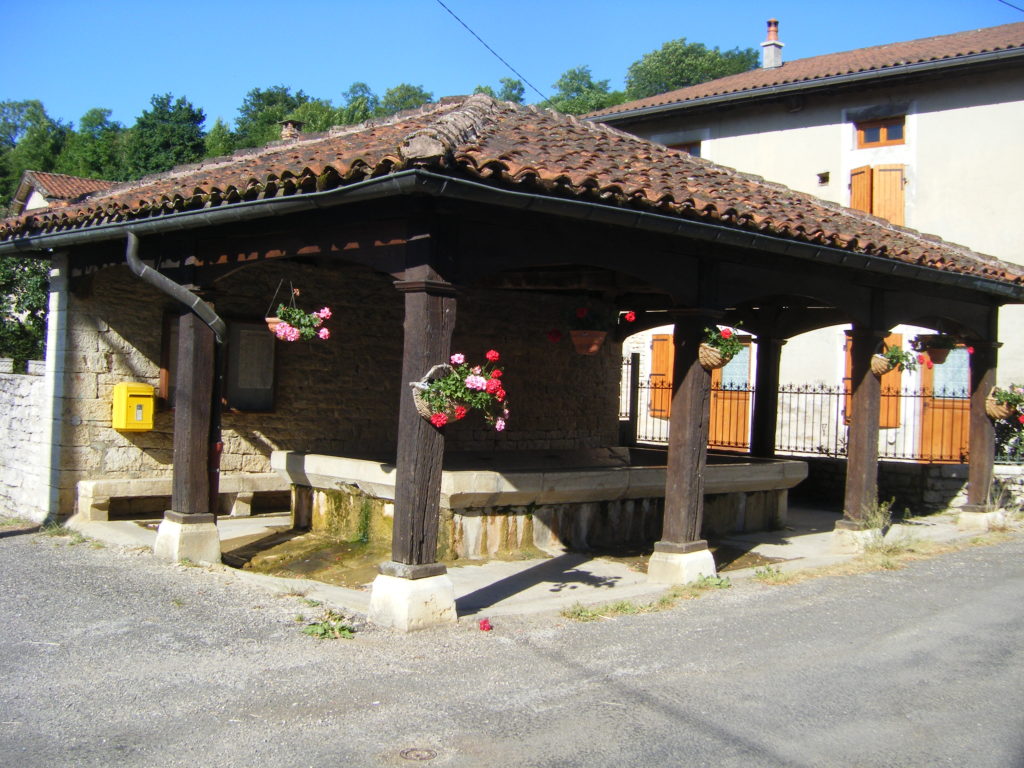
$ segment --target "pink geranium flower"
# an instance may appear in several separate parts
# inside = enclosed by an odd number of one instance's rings
[[[506,426],[505,418],[498,418],[495,422],[495,430],[500,432],[504,430]]]
[[[330,336],[330,332],[328,328],[320,328],[317,335],[320,339],[327,340]]]
[[[471,375],[465,378],[465,386],[469,389],[479,391],[485,391],[488,380],[479,375]]]
[[[324,320],[328,319],[333,315],[329,307],[325,307],[320,310],[314,314]]]
[[[459,365],[465,363],[465,358],[463,354],[459,353],[451,354],[450,363],[454,365]]]

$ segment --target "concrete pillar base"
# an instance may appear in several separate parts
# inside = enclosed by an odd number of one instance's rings
[[[447,573],[415,579],[402,578],[381,574],[373,581],[368,617],[371,622],[403,632],[408,632],[439,625],[456,623],[457,618],[453,585]]]
[[[837,524],[833,532],[832,550],[836,553],[843,554],[859,554],[864,552],[867,547],[882,540],[883,534],[881,529],[853,529],[841,527]]]
[[[707,548],[700,550],[682,553],[654,551],[649,562],[647,579],[649,583],[680,585],[689,583],[703,577],[714,577],[717,573],[712,554]]]
[[[1006,515],[1002,509],[998,510],[982,512],[962,511],[957,515],[957,529],[964,531],[971,531],[986,532],[995,529],[1005,528],[1007,524]]]
[[[221,564],[221,548],[218,530],[214,515],[182,515],[168,511],[159,525],[153,551],[156,557],[174,562],[186,560],[197,563],[212,564]]]

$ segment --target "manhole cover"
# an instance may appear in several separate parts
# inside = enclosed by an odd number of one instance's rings
[[[426,761],[434,759],[438,754],[433,750],[425,748],[409,748],[400,752],[400,756],[404,759],[418,761]]]

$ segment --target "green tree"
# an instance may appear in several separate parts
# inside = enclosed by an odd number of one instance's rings
[[[626,78],[626,94],[629,99],[640,99],[752,69],[758,66],[758,52],[752,48],[723,51],[716,47],[710,49],[700,43],[688,43],[684,37],[664,43],[660,49],[648,53],[629,67]]]
[[[326,131],[336,125],[342,124],[340,110],[336,109],[329,100],[312,99],[298,107],[286,117],[303,123],[303,131],[313,133]]]
[[[433,95],[425,90],[420,86],[414,86],[406,83],[402,83],[392,88],[387,90],[380,102],[378,113],[386,116],[395,114],[400,111],[419,107],[433,100]]]
[[[126,141],[127,169],[132,178],[168,170],[179,164],[197,161],[202,158],[205,149],[202,129],[206,114],[201,109],[197,109],[183,96],[173,101],[170,93],[162,95],[154,95],[151,99],[151,109],[143,112],[129,132]]]
[[[125,162],[124,150],[125,128],[120,122],[110,120],[111,109],[94,108],[85,113],[79,122],[78,129],[70,134],[55,164],[55,170],[61,173],[88,178],[97,178],[111,180],[122,180],[128,177]]]
[[[57,159],[71,131],[69,125],[50,119],[40,101],[31,100],[23,102],[4,102],[0,110],[0,180],[0,205],[6,207],[17,188],[21,176],[25,170],[53,171]]]
[[[311,99],[301,90],[293,94],[290,88],[282,85],[277,85],[265,89],[255,88],[247,92],[235,122],[237,147],[261,146],[280,138],[280,123],[300,106]]]
[[[567,70],[553,85],[556,94],[540,105],[567,114],[584,114],[621,103],[625,98],[622,92],[609,90],[609,80],[595,81],[588,65]]]
[[[15,370],[22,370],[27,359],[42,359],[44,352],[48,282],[48,262],[11,256],[0,257],[0,356],[14,358]]]
[[[380,100],[365,82],[355,82],[342,95],[344,103],[339,109],[339,123],[346,125],[360,123],[370,119],[375,116],[380,108]]]
[[[485,93],[490,96],[502,101],[510,101],[518,104],[522,104],[525,96],[525,88],[523,84],[520,80],[511,78],[500,78],[501,87],[497,94],[492,87],[487,85],[479,85],[474,89],[473,93]]]
[[[235,137],[226,123],[219,116],[213,126],[204,138],[204,157],[220,157],[229,155],[235,150]]]

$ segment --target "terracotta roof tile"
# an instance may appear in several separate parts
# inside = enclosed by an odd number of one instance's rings
[[[832,77],[872,71],[883,72],[899,66],[948,59],[960,59],[976,54],[1024,48],[1024,21],[1000,26],[865,48],[790,61],[777,68],[760,68],[615,106],[593,113],[587,117],[608,117],[641,109],[685,103],[716,96],[753,93],[759,90],[797,83],[811,83]]]
[[[945,270],[1023,284],[1022,269],[872,217],[635,137],[608,126],[478,96],[452,98],[390,119],[334,129],[327,133],[274,144],[118,185],[67,207],[0,221],[0,243],[26,236],[175,215],[182,211],[230,205],[245,200],[270,199],[338,188],[369,177],[378,177],[415,167],[480,181],[492,186],[554,196],[572,196],[610,206],[637,209],[873,255],[920,265],[940,263]]]
[[[96,179],[89,179],[62,174],[33,171],[25,171],[25,178],[45,197],[51,200],[75,200],[96,192],[108,189],[116,184],[116,182]]]

